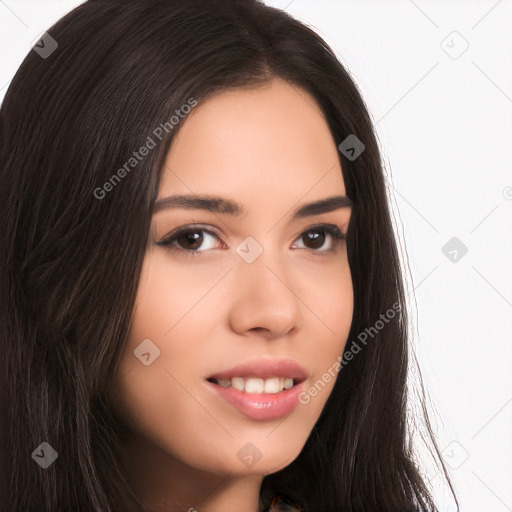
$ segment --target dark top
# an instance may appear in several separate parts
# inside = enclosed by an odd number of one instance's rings
[[[275,496],[272,500],[270,505],[266,512],[302,512],[302,508],[292,502],[288,499],[283,496]]]

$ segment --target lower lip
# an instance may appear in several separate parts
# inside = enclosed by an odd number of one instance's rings
[[[229,403],[250,419],[262,421],[280,419],[291,413],[298,405],[298,398],[302,389],[302,383],[297,384],[290,388],[274,394],[270,393],[255,394],[237,390],[231,387],[226,388],[208,381],[206,381],[207,385]]]

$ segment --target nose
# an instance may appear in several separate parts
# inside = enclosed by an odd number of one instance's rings
[[[302,315],[300,305],[300,300],[293,289],[293,284],[289,276],[290,272],[286,272],[285,264],[279,264],[276,258],[271,258],[268,252],[264,252],[251,264],[239,259],[235,273],[236,285],[231,298],[231,307],[229,311],[229,319],[232,330],[241,335],[246,335],[251,332],[256,332],[268,339],[278,338],[289,334],[302,327]]]

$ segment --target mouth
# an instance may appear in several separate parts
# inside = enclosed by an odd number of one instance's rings
[[[225,388],[232,388],[239,391],[251,394],[275,394],[291,388],[301,383],[305,379],[297,378],[293,378],[281,376],[277,376],[268,378],[243,376],[245,377],[219,378],[209,377],[207,381]]]
[[[291,413],[298,404],[298,397],[302,390],[302,384],[308,376],[305,369],[292,360],[286,359],[282,360],[262,360],[245,363],[209,376],[206,380],[214,393],[229,403],[250,419],[257,420],[272,420],[281,418]]]
[[[291,388],[303,382],[308,377],[308,372],[300,365],[296,362],[290,359],[260,359],[246,362],[208,376],[207,380],[212,383],[227,388],[232,388],[244,392],[254,394],[275,394]]]

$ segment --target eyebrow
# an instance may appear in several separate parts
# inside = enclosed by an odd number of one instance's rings
[[[236,201],[231,199],[216,196],[204,195],[173,195],[156,201],[153,209],[153,213],[169,208],[197,209],[206,210],[213,213],[226,214],[236,216],[247,216],[247,212],[243,205]],[[343,208],[352,208],[353,204],[352,200],[348,196],[342,195],[340,196],[332,196],[303,205],[296,209],[293,214],[293,218],[301,218],[331,212]]]

